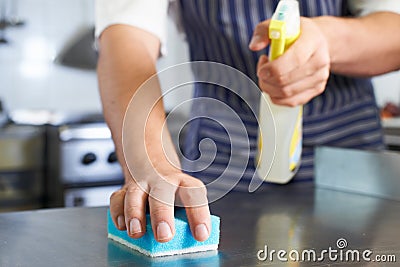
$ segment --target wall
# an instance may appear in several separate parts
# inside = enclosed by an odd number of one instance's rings
[[[66,1],[32,0],[20,0],[18,14],[26,23],[24,27],[7,29],[6,34],[9,44],[0,46],[0,96],[5,102],[9,109],[27,109],[76,110],[83,110],[100,111],[100,104],[97,89],[96,75],[94,71],[82,70],[61,66],[53,63],[57,56],[62,50],[65,44],[77,34],[91,25],[94,18],[92,10],[93,0],[70,0]]]
[[[18,16],[26,22],[25,26],[18,28],[10,28],[6,30],[6,36],[9,41],[8,45],[0,45],[0,96],[10,110],[19,109],[44,109],[60,111],[80,111],[101,112],[101,107],[97,87],[97,81],[95,71],[77,69],[63,66],[54,63],[57,56],[63,49],[65,45],[73,39],[78,34],[92,26],[94,22],[94,0],[8,0],[8,2],[15,1],[18,5]],[[186,45],[181,41],[177,43],[172,42],[168,43],[168,56],[161,59],[158,65],[159,70],[174,64],[186,61],[187,55]],[[192,91],[188,90],[182,93],[169,95],[166,99],[167,110],[173,108],[177,102],[190,97]],[[183,38],[177,32],[170,20],[171,35],[170,40],[178,40]]]
[[[393,102],[397,104],[400,104],[400,71],[396,71],[398,72],[393,72],[385,75],[379,76],[373,79],[374,84],[375,88],[375,91],[377,102],[379,106],[383,106],[388,102]]]
[[[93,25],[94,18],[93,9],[94,0],[7,0],[11,2],[18,4],[18,14],[26,23],[25,27],[7,29],[6,36],[10,43],[6,45],[0,45],[0,98],[4,99],[8,109],[46,109],[60,111],[101,111],[101,107],[97,87],[96,75],[94,71],[76,69],[59,65],[54,63],[57,56],[71,39],[83,30]],[[400,73],[398,72],[375,79],[378,103],[381,105],[388,100],[398,103],[400,99]],[[171,30],[168,46],[168,56],[161,59],[158,66],[160,70],[173,64],[187,61],[187,47],[182,41],[182,37],[177,33],[175,27],[169,22]],[[170,95],[166,99],[166,106],[169,111],[177,104],[191,96],[191,89]]]

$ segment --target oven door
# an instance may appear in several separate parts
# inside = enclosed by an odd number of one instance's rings
[[[65,207],[89,207],[104,206],[108,206],[110,197],[113,192],[121,188],[119,184],[118,186],[103,186],[86,188],[82,188],[66,189],[64,192]]]

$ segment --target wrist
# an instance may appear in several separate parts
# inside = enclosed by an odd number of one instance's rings
[[[179,165],[176,165],[167,160],[158,161],[152,162],[148,159],[146,163],[140,164],[139,162],[135,162],[135,164],[130,164],[129,168],[125,161],[122,166],[123,172],[125,179],[125,183],[136,181],[136,182],[140,181],[144,182],[160,178],[167,179],[167,178],[183,174],[183,173]]]
[[[314,22],[319,28],[321,32],[326,40],[329,50],[329,54],[331,65],[331,70],[335,72],[341,72],[342,66],[346,64],[353,59],[353,51],[349,48],[354,42],[354,35],[353,33],[356,28],[357,20],[352,18],[341,18],[330,16],[322,16],[320,17],[311,18]]]

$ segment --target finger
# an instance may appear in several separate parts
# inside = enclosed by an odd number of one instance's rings
[[[187,176],[181,183],[179,188],[177,194],[182,202],[186,209],[188,220],[192,234],[196,240],[200,241],[204,241],[208,239],[210,235],[211,231],[210,213],[208,204],[207,193],[205,185],[199,180],[189,176]]]
[[[267,47],[270,42],[269,35],[269,28],[270,20],[266,20],[258,24],[255,29],[249,45],[250,50],[254,51],[258,51],[263,49]]]
[[[180,178],[180,183],[176,195],[177,195],[176,204],[178,206],[185,207],[196,207],[208,205],[207,192],[206,188],[203,182],[193,177],[186,174],[183,174]]]
[[[308,103],[311,99],[321,94],[325,89],[326,83],[320,83],[319,85],[313,88],[304,91],[296,95],[289,98],[272,98],[271,96],[271,100],[274,104],[279,105],[294,107]]]
[[[262,70],[262,69],[265,65],[266,64],[270,61],[269,60],[268,56],[264,55],[261,55],[257,63],[257,75],[259,71]]]
[[[265,83],[278,86],[286,86],[294,83],[307,77],[318,75],[321,73],[316,73],[326,68],[329,72],[330,66],[330,59],[328,55],[324,51],[320,49],[314,54],[306,64],[299,68],[295,69],[291,71],[278,76],[276,75],[271,75],[271,68],[270,64],[262,64],[258,69],[257,74],[260,80],[261,80]]]
[[[124,230],[126,229],[124,213],[124,204],[125,194],[126,192],[124,188],[113,193],[110,198],[110,214],[112,218],[114,225],[120,230]]]
[[[174,218],[174,205],[173,207],[175,193],[176,189],[166,183],[160,182],[158,184],[151,187],[149,198],[149,202],[151,221],[153,232],[157,241],[162,243],[170,241],[173,237],[175,233]]]
[[[301,22],[302,24],[302,32],[298,39],[294,43],[283,55],[279,57],[268,65],[267,71],[272,74],[270,76],[280,77],[297,69],[301,69],[311,58],[318,50],[323,50],[329,57],[329,50],[326,43],[323,39],[318,33],[318,28],[310,23],[309,19],[303,18]]]
[[[263,65],[268,64],[269,60],[268,56],[264,55],[261,55],[257,63],[257,75],[259,78],[259,85],[260,89],[262,89],[262,85],[266,84],[260,76],[260,70],[265,66]],[[268,74],[266,74],[262,76],[266,78],[264,80],[268,79],[267,78]],[[266,87],[265,85],[264,88]],[[263,91],[265,91],[264,89]]]
[[[298,94],[311,88],[317,87],[320,83],[326,83],[329,77],[330,73],[329,68],[325,67],[320,69],[311,75],[303,78],[290,84],[284,86],[278,85],[277,86],[275,82],[271,83],[271,79],[266,82],[265,83],[262,79],[259,83],[260,88],[267,93],[273,98],[289,98],[294,96]]]
[[[207,240],[209,237],[212,229],[211,226],[209,206],[205,204],[205,206],[193,208],[186,208],[186,211],[191,231],[195,239],[201,242]]]
[[[131,183],[127,188],[125,196],[124,208],[125,220],[128,235],[133,238],[139,238],[143,236],[145,232],[146,228],[146,210],[147,196],[146,192],[135,183]]]

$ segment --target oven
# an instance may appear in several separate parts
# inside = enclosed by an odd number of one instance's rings
[[[43,160],[44,148],[44,130],[40,127],[16,125],[11,123],[0,127],[0,212],[8,211],[23,210],[42,208],[44,204],[44,164]]]
[[[56,207],[101,206],[108,205],[111,193],[120,188],[123,183],[123,177],[122,170],[117,159],[113,142],[111,138],[110,130],[104,122],[94,122],[92,123],[72,123],[55,126],[49,126],[48,133],[47,162],[47,203],[49,207]]]

